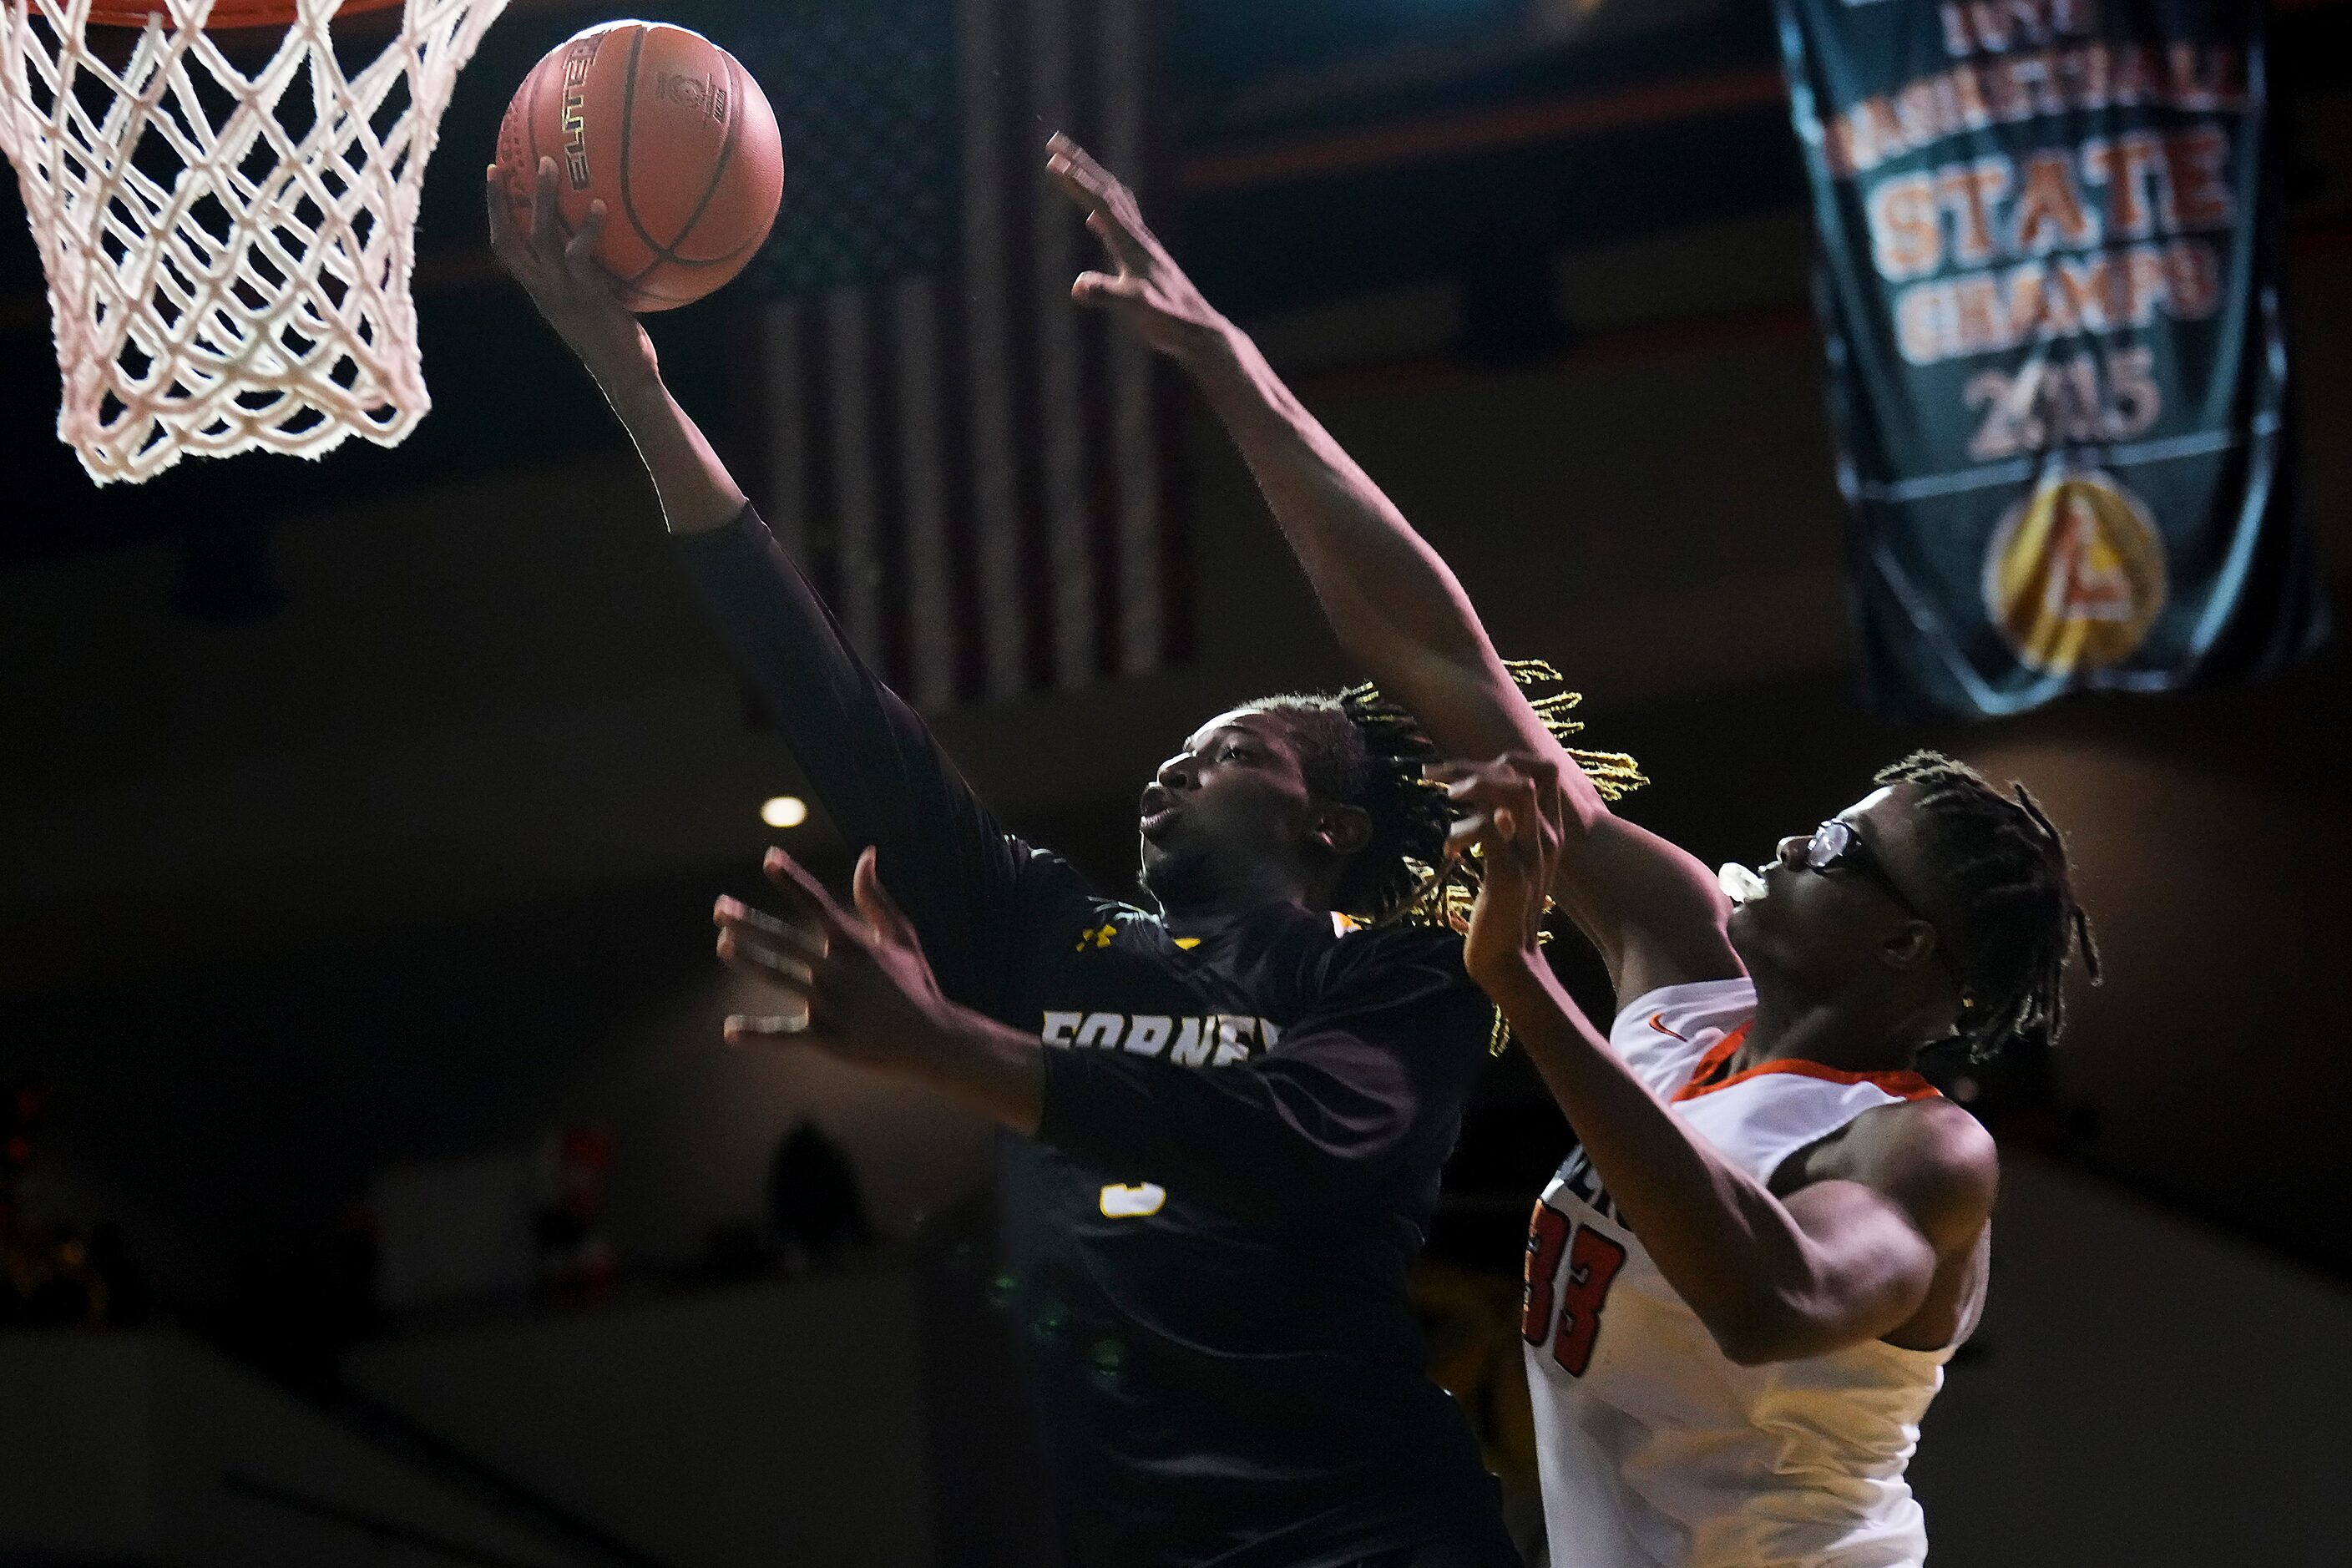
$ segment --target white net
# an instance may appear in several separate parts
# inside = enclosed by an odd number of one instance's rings
[[[13,161],[46,271],[63,391],[58,430],[97,482],[146,479],[190,453],[221,457],[256,447],[316,458],[354,434],[394,446],[429,411],[410,289],[420,184],[456,76],[507,0],[404,0],[397,37],[353,76],[338,65],[330,23],[342,0],[293,0],[294,16],[269,58],[248,75],[203,30],[215,0],[153,0],[160,15],[102,59],[86,36],[91,0],[0,0],[0,146]]]

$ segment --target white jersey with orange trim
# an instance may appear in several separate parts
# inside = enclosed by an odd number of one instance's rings
[[[1903,1568],[1925,1560],[1923,1516],[1904,1479],[1922,1415],[1939,1385],[1949,1350],[1925,1353],[1874,1341],[1820,1356],[1746,1368],[1729,1360],[1640,1246],[1579,1148],[1549,1184],[1531,1221],[1523,1321],[1552,1568]],[[1723,1078],[1752,1020],[1756,993],[1746,979],[1664,987],[1637,998],[1618,1015],[1610,1045],[1686,1125],[1749,1175],[1767,1182],[1783,1161],[1874,1108],[1936,1094],[1916,1073],[1848,1074],[1809,1062],[1774,1061]]]

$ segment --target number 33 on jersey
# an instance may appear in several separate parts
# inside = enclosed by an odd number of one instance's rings
[[[1625,1247],[1588,1225],[1578,1225],[1559,1209],[1539,1201],[1531,1220],[1526,1267],[1521,1331],[1528,1346],[1542,1347],[1549,1339],[1552,1359],[1567,1373],[1581,1378],[1590,1363],[1610,1288],[1627,1258]]]

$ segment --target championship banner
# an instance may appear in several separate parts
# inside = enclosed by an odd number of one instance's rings
[[[2294,504],[2260,5],[2236,0],[1775,0],[1795,122],[1806,152],[1822,246],[1820,288],[1868,696],[1881,710],[1998,715],[2027,710],[2073,689],[2158,690],[2263,673],[2310,649],[2326,634],[2309,539]]]

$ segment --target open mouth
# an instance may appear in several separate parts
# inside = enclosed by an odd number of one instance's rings
[[[1165,786],[1155,782],[1145,788],[1139,805],[1139,831],[1146,839],[1157,840],[1170,830],[1181,813],[1181,806]]]

